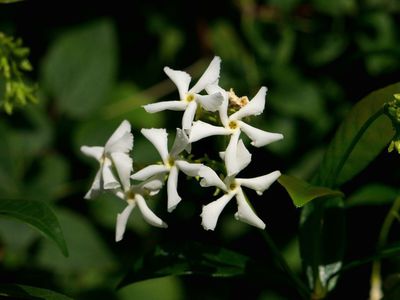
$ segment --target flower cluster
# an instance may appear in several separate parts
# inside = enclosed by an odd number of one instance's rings
[[[129,153],[133,147],[133,137],[129,122],[124,120],[103,147],[82,146],[81,151],[86,155],[94,158],[99,161],[100,167],[85,198],[92,199],[98,194],[105,191],[113,193],[127,203],[126,208],[117,216],[116,229],[116,241],[120,241],[123,237],[127,221],[133,209],[137,206],[146,222],[154,226],[166,228],[167,224],[152,212],[145,202],[147,197],[157,194],[163,188],[165,181],[167,188],[167,208],[169,212],[173,211],[182,199],[178,192],[178,176],[180,171],[188,176],[199,178],[201,187],[216,187],[223,195],[203,207],[201,215],[203,228],[207,230],[214,230],[221,212],[231,199],[236,198],[237,206],[236,219],[262,229],[266,228],[265,224],[255,213],[243,191],[243,187],[252,189],[260,196],[280,175],[280,171],[274,171],[268,174],[252,178],[238,178],[238,174],[251,162],[251,155],[241,138],[242,132],[250,138],[252,147],[261,147],[283,138],[282,134],[266,132],[244,122],[250,117],[259,115],[264,111],[267,88],[262,87],[252,99],[236,96],[232,89],[228,92],[218,85],[221,59],[216,56],[195,85],[189,89],[191,76],[185,72],[165,67],[164,71],[177,87],[179,94],[179,100],[166,101],[145,105],[144,109],[150,114],[166,110],[183,111],[182,128],[178,128],[172,148],[168,151],[168,134],[166,129],[142,129],[141,132],[148,141],[153,144],[161,157],[162,163],[147,166],[137,172],[133,172],[133,163]],[[225,165],[225,174],[219,174],[209,166],[188,159],[192,144],[199,140],[214,135],[229,136],[229,141],[225,150],[219,154]],[[208,123],[203,120],[195,120],[197,112],[203,110],[216,114],[218,118],[217,125]]]

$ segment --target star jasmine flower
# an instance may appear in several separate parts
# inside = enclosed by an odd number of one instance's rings
[[[259,115],[263,112],[265,105],[266,87],[261,87],[257,94],[254,97],[254,98],[234,113],[228,116],[229,94],[217,85],[215,84],[207,87],[207,91],[210,93],[219,92],[223,95],[224,100],[220,107],[219,112],[221,122],[223,126],[215,126],[202,121],[194,121],[191,129],[189,139],[191,143],[212,135],[232,135],[226,152],[225,158],[226,166],[231,166],[227,170],[229,176],[233,175],[238,172],[237,164],[235,165],[234,160],[236,160],[236,147],[241,132],[243,132],[252,140],[251,144],[256,147],[261,147],[271,143],[282,139],[284,135],[277,133],[273,133],[261,130],[250,125],[242,121],[243,118],[250,116],[255,116]]]
[[[189,176],[197,176],[200,169],[203,165],[196,163],[189,163],[184,160],[179,158],[179,155],[191,145],[185,132],[181,129],[177,129],[176,137],[172,148],[170,152],[168,150],[168,135],[165,129],[157,129],[154,128],[150,129],[142,129],[141,133],[155,146],[161,157],[163,165],[150,165],[132,175],[131,178],[135,180],[145,180],[153,176],[161,174],[168,174],[167,188],[168,202],[167,206],[169,212],[173,211],[182,199],[177,192],[177,188],[179,171],[183,172]]]
[[[98,146],[82,146],[81,151],[86,155],[94,158],[100,163],[100,167],[97,173],[90,189],[85,196],[85,199],[91,199],[102,190],[111,189],[115,189],[121,187],[125,190],[129,189],[130,181],[130,175],[132,171],[132,160],[128,154],[133,149],[133,136],[131,132],[131,124],[127,121],[125,119],[107,141],[104,147]],[[114,171],[115,168],[116,174]]]
[[[168,67],[164,67],[164,71],[170,79],[174,82],[178,89],[180,98],[179,100],[171,101],[166,101],[145,105],[144,108],[147,112],[152,113],[167,110],[184,111],[182,122],[182,127],[185,131],[190,129],[198,106],[202,107],[206,110],[214,112],[217,111],[223,100],[222,94],[218,92],[207,95],[200,95],[199,93],[207,86],[214,83],[218,80],[220,71],[220,65],[221,59],[216,55],[204,73],[193,87],[189,89],[189,85],[192,77],[187,73],[182,71],[174,70]]]
[[[147,223],[156,227],[164,228],[168,227],[166,223],[157,216],[154,213],[148,206],[146,202],[144,197],[149,195],[150,196],[157,194],[162,187],[163,183],[162,178],[155,176],[137,185],[131,185],[128,189],[124,191],[120,189],[116,190],[115,193],[117,196],[127,202],[128,205],[126,207],[121,213],[117,215],[116,226],[116,234],[115,238],[116,242],[122,240],[126,227],[127,222],[130,215],[133,210],[137,205],[144,219]]]
[[[203,166],[199,172],[199,176],[202,178],[200,182],[202,187],[214,186],[225,192],[222,196],[216,200],[204,206],[203,207],[201,215],[203,228],[207,230],[214,230],[221,212],[231,199],[236,198],[238,209],[235,215],[236,219],[244,222],[261,229],[265,229],[265,224],[256,214],[247,199],[241,187],[246,187],[255,190],[258,195],[261,195],[272,183],[278,179],[281,174],[278,170],[262,176],[251,178],[236,178],[236,176],[226,176],[223,181],[209,166]],[[244,146],[242,140],[239,140],[237,147],[237,160],[239,160],[239,172],[245,167],[247,166],[251,159],[251,155]]]

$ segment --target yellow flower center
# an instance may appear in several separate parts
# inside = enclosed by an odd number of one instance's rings
[[[228,125],[230,129],[234,130],[238,128],[238,123],[235,121],[230,121]]]
[[[187,94],[185,99],[187,103],[188,102],[192,102],[195,98],[195,95],[191,93],[190,93],[188,94]]]

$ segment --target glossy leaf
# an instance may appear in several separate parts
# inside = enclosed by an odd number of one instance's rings
[[[154,278],[172,275],[206,275],[214,277],[227,277],[243,275],[250,260],[248,257],[233,251],[222,248],[207,246],[196,243],[187,243],[183,245],[158,246],[153,252],[143,257],[135,264],[133,269],[123,280],[120,284],[120,287],[139,281]]]
[[[17,219],[30,225],[37,229],[47,237],[52,240],[57,244],[64,256],[68,256],[68,251],[61,227],[56,216],[47,204],[39,201],[18,199],[0,199],[0,215],[8,216]]]
[[[339,186],[352,178],[365,168],[388,144],[394,134],[390,120],[385,115],[381,114],[384,103],[392,99],[394,94],[400,92],[400,82],[373,92],[364,98],[354,106],[340,126],[329,146],[318,173],[316,180],[319,184],[326,186],[333,187]]]
[[[40,299],[51,300],[71,300],[73,299],[66,296],[56,292],[46,289],[35,287],[23,285],[15,284],[2,284],[0,287],[0,295],[1,299],[17,299],[36,300]]]
[[[278,180],[278,181],[286,190],[289,194],[295,206],[300,207],[315,199],[319,198],[336,197],[343,197],[343,192],[337,191],[324,187],[316,186],[312,185],[307,182],[292,176],[282,174]]]
[[[72,117],[80,118],[88,115],[101,106],[107,98],[113,84],[116,71],[117,54],[114,29],[111,23],[107,21],[100,21],[68,32],[61,36],[52,46],[44,62],[43,75],[43,85],[57,101],[59,109]]]

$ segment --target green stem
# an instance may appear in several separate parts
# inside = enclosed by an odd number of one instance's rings
[[[398,212],[400,208],[400,197],[397,197],[385,218],[379,235],[377,248],[379,252],[384,246],[386,244],[390,229],[393,223],[398,217]],[[372,271],[370,279],[371,286],[370,291],[370,300],[380,299],[382,295],[381,288],[381,259],[377,259],[373,261],[372,267]]]
[[[350,155],[359,141],[367,130],[370,125],[379,117],[385,113],[384,111],[384,107],[383,106],[365,121],[365,122],[351,142],[344,155],[342,156],[340,161],[334,173],[334,176],[332,176],[333,180],[337,179],[345,164]],[[335,182],[333,182],[332,186],[335,186]]]
[[[303,299],[308,299],[310,298],[310,294],[309,290],[304,284],[300,278],[292,271],[276,245],[266,230],[261,230],[261,233],[268,246],[271,250],[274,256],[274,257],[281,268],[288,276],[293,285],[295,286],[299,294],[302,298]]]

